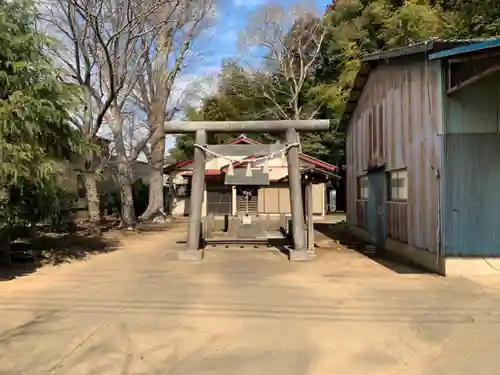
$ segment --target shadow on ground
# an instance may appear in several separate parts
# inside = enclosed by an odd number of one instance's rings
[[[345,247],[355,251],[390,270],[399,274],[429,274],[431,272],[401,257],[395,255],[382,248],[381,248],[359,238],[352,234],[345,223],[330,224],[326,223],[315,223],[315,229],[330,238],[338,242]]]
[[[74,261],[84,260],[91,255],[111,252],[117,249],[121,241],[117,238],[108,238],[101,236],[89,236],[84,233],[70,234],[43,234],[31,240],[20,241],[12,243],[11,248],[11,254],[12,264],[8,267],[0,267],[0,280],[10,280],[20,276],[26,275],[36,271],[40,267],[46,265],[57,265]]]
[[[11,246],[11,254],[12,264],[8,267],[0,266],[0,281],[9,280],[32,273],[42,266],[47,265],[57,265],[74,261],[84,260],[93,255],[112,252],[118,249],[126,237],[149,232],[160,232],[170,230],[175,230],[183,225],[183,220],[173,220],[163,223],[144,222],[138,224],[137,229],[133,231],[119,230],[119,219],[114,218],[104,220],[101,224],[101,233],[113,231],[110,235],[92,236],[87,235],[87,226],[85,222],[79,225],[74,233],[51,233],[49,229],[40,225],[38,229],[38,236],[33,239],[26,239],[14,242]]]

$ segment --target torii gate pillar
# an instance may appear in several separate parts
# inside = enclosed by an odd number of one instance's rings
[[[173,121],[165,123],[165,133],[170,134],[196,133],[196,145],[204,147],[207,143],[207,132],[222,133],[281,133],[286,132],[286,141],[290,146],[298,141],[297,131],[323,131],[329,129],[329,120],[277,120],[275,121],[224,121],[220,122],[212,121],[196,121],[192,122],[186,121]],[[194,163],[191,193],[186,250],[179,251],[179,260],[201,260],[204,250],[200,249],[202,208],[205,182],[205,153],[201,148],[195,147],[193,165]],[[309,259],[305,241],[305,227],[300,170],[299,151],[297,146],[293,146],[288,150],[287,157],[293,233],[294,248],[290,253],[290,261],[304,261]]]
[[[308,261],[308,253],[305,244],[305,228],[303,204],[300,170],[299,151],[297,146],[289,148],[287,155],[289,190],[291,207],[292,223],[292,229],[294,245],[294,250],[290,252],[290,260],[295,261]],[[291,128],[286,130],[286,140],[287,144],[295,144],[298,140],[296,128]]]
[[[197,261],[202,259],[204,250],[200,248],[201,234],[201,223],[205,181],[205,162],[206,156],[203,150],[196,147],[194,151],[193,167],[193,171],[190,200],[189,205],[189,214],[188,225],[187,242],[186,251],[179,251],[179,259],[189,261]],[[201,145],[206,145],[207,141],[207,134],[205,130],[201,129],[196,131],[195,140],[196,144]]]

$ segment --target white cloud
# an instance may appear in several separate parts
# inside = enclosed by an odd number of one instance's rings
[[[220,66],[212,66],[192,73],[181,75],[177,80],[172,91],[170,106],[176,106],[179,108],[183,108],[187,106],[193,106],[198,107],[202,99],[213,94],[217,88],[217,75],[220,70]]]
[[[208,67],[196,73],[189,74],[185,74],[178,78],[171,96],[171,105],[178,105],[180,108],[186,106],[199,107],[203,98],[212,94],[217,90],[217,83],[218,73],[220,70],[220,66],[214,66],[212,67]],[[167,135],[166,140],[166,152],[168,153],[175,145],[175,135]],[[176,119],[181,119],[183,114],[179,113]]]

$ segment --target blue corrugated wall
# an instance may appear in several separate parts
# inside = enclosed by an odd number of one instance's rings
[[[499,131],[500,75],[483,79],[458,91],[447,98],[446,121],[444,139],[444,153],[442,203],[442,248],[445,256],[500,256],[500,136]]]
[[[500,136],[487,134],[469,134],[465,135],[446,135],[446,180],[447,186],[444,199],[446,208],[444,219],[444,245],[445,255],[462,256],[472,255],[479,256],[485,256],[500,255]]]

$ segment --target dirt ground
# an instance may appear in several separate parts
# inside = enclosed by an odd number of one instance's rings
[[[176,260],[176,251],[182,247],[186,234],[185,224],[178,224],[168,231],[126,237],[115,251],[90,256],[86,260],[43,267],[31,274],[0,283],[0,374],[143,375],[161,374],[176,375],[254,375],[274,374],[301,375],[379,375],[417,374],[422,375],[500,375],[500,312],[499,280],[491,277],[474,280],[442,278],[380,255],[373,249],[343,234],[340,228],[328,232],[329,224],[319,225],[322,248],[317,248],[315,261],[307,263],[290,263],[281,252],[271,250],[209,250],[201,263],[181,263]]]

